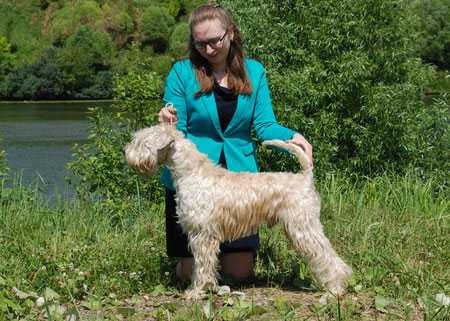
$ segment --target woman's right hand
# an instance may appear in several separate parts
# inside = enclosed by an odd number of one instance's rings
[[[159,121],[161,123],[172,124],[176,124],[178,120],[176,108],[174,106],[170,104],[166,104],[166,106],[161,109],[158,115]]]

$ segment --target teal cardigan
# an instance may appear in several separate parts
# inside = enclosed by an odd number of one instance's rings
[[[215,99],[212,93],[198,95],[200,86],[197,80],[193,66],[189,59],[176,62],[172,68],[166,80],[163,99],[164,103],[172,103],[176,109],[178,118],[177,129],[183,132],[197,147],[200,152],[205,154],[217,165],[222,149],[223,149],[228,169],[235,172],[258,172],[258,167],[255,152],[255,145],[251,139],[251,129],[253,128],[258,138],[263,141],[273,139],[290,140],[295,132],[278,124],[274,114],[267,80],[263,65],[255,60],[245,59],[246,70],[252,85],[252,95],[238,95],[237,109],[225,131],[221,130]],[[174,190],[169,170],[165,167],[161,180],[167,188]]]

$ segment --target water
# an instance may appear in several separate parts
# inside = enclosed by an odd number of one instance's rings
[[[72,148],[75,143],[83,144],[86,140],[88,132],[87,108],[95,106],[109,106],[108,102],[72,103],[0,103],[0,137],[3,141],[2,145],[6,152],[6,159],[12,175],[21,175],[23,184],[38,184],[45,195],[52,197],[57,193],[65,197],[72,197],[74,193],[74,187],[67,184],[66,177],[71,177],[71,172],[65,168],[67,162],[72,161]]]

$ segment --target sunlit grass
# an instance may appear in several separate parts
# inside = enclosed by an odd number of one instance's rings
[[[69,303],[81,300],[100,305],[115,304],[115,299],[155,291],[180,292],[172,280],[172,264],[165,256],[163,205],[151,205],[142,200],[123,200],[121,207],[112,207],[101,203],[71,201],[49,206],[37,191],[16,185],[11,189],[2,184],[0,190],[0,312],[24,317],[34,310],[35,297],[19,298],[11,292],[12,286],[40,297],[48,287],[60,295],[59,302]],[[356,182],[336,174],[318,183],[322,198],[322,219],[326,232],[336,249],[354,269],[355,274],[349,287],[350,295],[360,298],[367,303],[366,308],[378,311],[388,310],[399,318],[410,319],[419,311],[425,320],[448,318],[448,308],[435,301],[436,295],[440,293],[448,295],[450,291],[450,256],[448,246],[450,231],[450,200],[444,195],[437,195],[434,183],[421,181],[411,176],[399,177],[388,175]],[[294,252],[278,227],[269,231],[261,228],[261,246],[255,272],[260,283],[277,288],[293,288],[295,292],[316,291],[318,287],[305,264]],[[263,320],[271,314],[273,320],[296,320],[301,313],[323,320],[362,320],[363,306],[350,300],[322,305],[308,305],[293,303],[289,299],[275,302],[262,310],[258,307],[251,308],[251,301],[235,301],[233,306],[218,304],[213,297],[215,320]],[[160,314],[162,320],[182,320],[188,316],[192,320],[209,320],[202,304],[184,307],[181,300],[179,305],[162,306],[151,313]],[[133,309],[134,320],[139,320],[139,314]],[[13,302],[16,306],[9,306],[6,300]],[[122,213],[114,212],[118,208],[122,208]]]

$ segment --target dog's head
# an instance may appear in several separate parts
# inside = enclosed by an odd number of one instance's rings
[[[140,172],[148,175],[152,175],[157,171],[158,167],[166,162],[170,148],[175,140],[179,136],[179,132],[174,127],[169,125],[160,124],[147,128],[141,129],[134,134],[132,140],[125,148],[125,155],[128,163]]]

